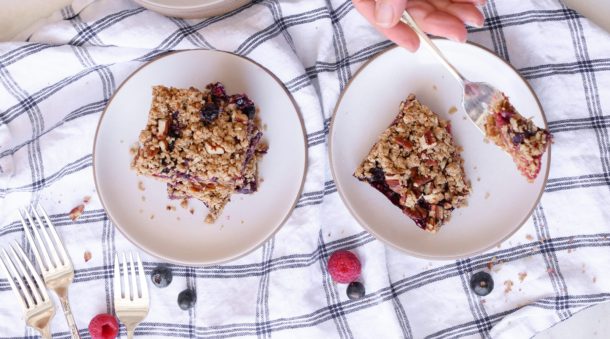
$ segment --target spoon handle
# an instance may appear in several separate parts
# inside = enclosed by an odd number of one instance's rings
[[[435,44],[431,41],[426,33],[422,31],[420,27],[416,23],[413,18],[412,18],[405,9],[401,17],[401,21],[409,26],[419,37],[421,42],[428,47],[439,60],[447,69],[462,85],[464,88],[464,83],[468,81],[459,73],[459,71],[453,66],[449,62]]]

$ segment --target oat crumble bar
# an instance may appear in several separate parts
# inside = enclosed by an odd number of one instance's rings
[[[361,181],[366,182],[386,196],[392,203],[398,207],[422,229],[434,233],[449,220],[452,210],[466,204],[466,199],[470,192],[470,186],[465,176],[459,147],[454,144],[450,131],[450,125],[448,121],[441,119],[427,107],[423,105],[411,94],[400,106],[400,112],[391,125],[383,132],[366,157],[356,170],[354,176]]]
[[[173,199],[195,198],[200,200],[210,209],[205,222],[214,222],[220,214],[233,193],[249,194],[255,192],[258,186],[258,161],[267,150],[267,146],[261,140],[262,134],[254,103],[245,94],[227,95],[222,84],[215,83],[206,85],[205,90],[201,91],[193,87],[186,89],[161,86],[153,86],[153,98],[147,124],[140,134],[138,148],[132,162],[132,167],[139,174],[152,177],[166,183],[169,197]]]
[[[531,182],[535,180],[541,168],[541,158],[551,141],[551,134],[546,130],[535,125],[531,119],[527,119],[520,115],[511,104],[506,96],[503,94],[490,106],[490,113],[485,122],[485,132],[487,137],[512,157],[520,172]]]

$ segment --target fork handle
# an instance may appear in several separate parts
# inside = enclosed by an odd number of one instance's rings
[[[50,327],[48,324],[40,330],[40,332],[42,339],[52,339],[51,330],[50,332]]]
[[[68,299],[67,289],[63,295],[58,293],[59,298],[62,306],[63,311],[69,327],[72,339],[80,339],[80,335],[73,316]]]
[[[445,66],[450,73],[464,86],[464,82],[467,81],[453,65],[448,61],[440,50],[430,39],[426,33],[421,30],[421,29],[407,11],[405,10],[402,15],[400,20],[404,23],[408,25],[418,36],[423,44],[428,47],[439,60],[443,66]]]

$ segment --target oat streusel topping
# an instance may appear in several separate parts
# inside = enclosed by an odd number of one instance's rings
[[[470,192],[470,186],[465,176],[462,159],[459,153],[461,149],[453,143],[449,122],[440,118],[428,108],[417,101],[412,93],[400,106],[400,112],[393,122],[381,135],[359,167],[355,171],[354,176],[360,180],[367,182],[382,193],[423,229],[430,232],[435,232],[449,220],[452,210],[465,204],[466,198]]]
[[[510,155],[520,171],[530,182],[534,180],[540,171],[541,165],[541,158],[551,141],[551,136],[548,131],[535,125],[531,119],[527,119],[520,115],[511,104],[506,96],[502,95],[490,108],[490,113],[487,118],[485,124],[485,128],[486,136],[502,149]]]
[[[194,197],[204,202],[209,209],[208,222],[213,222],[221,212],[233,192],[251,193],[257,190],[257,161],[266,151],[266,145],[260,142],[262,134],[258,122],[256,109],[253,102],[244,95],[227,96],[221,83],[208,85],[203,92],[195,88],[182,89],[162,86],[153,86],[153,98],[146,127],[141,132],[139,138],[139,147],[131,165],[139,174],[153,177],[168,184],[168,192],[172,198]]]

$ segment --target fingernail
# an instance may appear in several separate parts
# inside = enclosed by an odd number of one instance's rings
[[[478,28],[482,28],[484,24],[482,23],[469,22],[466,24],[472,27]]]
[[[382,0],[381,1],[377,1],[375,11],[375,17],[376,23],[380,26],[385,27],[389,27],[392,25],[394,16],[394,11],[393,7],[389,4]]]
[[[462,43],[466,41],[466,38],[462,39],[459,38],[455,36],[449,36],[448,38],[453,41]]]

